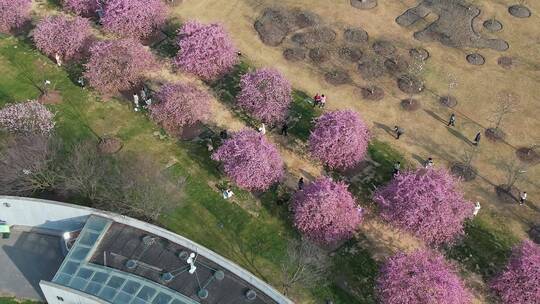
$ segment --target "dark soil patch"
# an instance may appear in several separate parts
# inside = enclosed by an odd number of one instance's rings
[[[263,11],[262,16],[257,19],[254,24],[254,27],[263,43],[272,46],[276,46],[280,45],[287,35],[294,27],[294,22],[291,18],[290,14],[285,10],[281,9],[268,8]]]
[[[531,12],[530,9],[523,5],[513,5],[508,8],[508,12],[513,16],[519,18],[527,18],[531,16]]]
[[[342,70],[334,70],[332,71],[326,72],[324,75],[325,80],[330,84],[335,85],[341,85],[345,84],[350,83],[351,79],[349,75],[346,71]]]
[[[489,128],[485,130],[485,137],[492,141],[499,141],[504,139],[505,138],[505,134],[502,130],[493,128]]]
[[[481,54],[477,53],[472,53],[474,54],[468,54],[466,57],[467,62],[473,65],[482,65],[485,63],[485,59]]]
[[[501,22],[495,19],[490,19],[485,21],[484,21],[483,25],[488,31],[493,32],[497,32],[502,30],[503,28],[503,26]]]
[[[384,91],[381,87],[375,86],[374,85],[368,87],[360,88],[359,92],[360,92],[361,97],[366,100],[373,101],[378,101],[383,99],[385,95]]]
[[[351,62],[357,62],[362,58],[363,54],[362,50],[360,48],[356,47],[345,46],[340,48],[339,48],[337,53],[340,59]]]
[[[384,65],[387,71],[392,74],[398,73],[400,74],[408,70],[409,64],[406,60],[401,57],[392,57],[394,58],[389,58],[384,61]]]
[[[533,226],[532,226],[530,230],[529,231],[529,235],[530,237],[535,243],[540,244],[540,224],[538,224]]]
[[[396,52],[396,48],[391,42],[383,40],[379,40],[381,41],[376,41],[372,46],[373,51],[377,54],[384,57],[388,57],[392,55]]]
[[[121,150],[123,146],[122,142],[119,138],[115,137],[107,137],[101,139],[98,144],[98,152],[102,154],[113,154]]]
[[[400,102],[401,108],[407,111],[415,111],[419,109],[420,109],[421,105],[419,101],[415,99],[410,98],[404,99]]]
[[[454,107],[458,104],[456,97],[449,95],[451,96],[442,96],[439,98],[439,102],[443,105],[447,107],[453,108]]]
[[[459,177],[464,181],[468,182],[473,180],[476,178],[477,174],[476,170],[474,168],[463,163],[453,163],[451,167],[451,173],[455,176]]]
[[[322,43],[325,44],[329,44],[336,40],[336,32],[332,29],[328,27],[319,27],[317,28],[310,29],[304,32],[295,33],[291,38],[292,41],[302,46],[310,46]]]
[[[403,92],[409,94],[417,94],[421,92],[425,89],[424,82],[421,80],[415,77],[406,75],[403,75],[397,79],[397,84],[399,89]]]
[[[313,62],[318,63],[322,63],[327,61],[330,59],[330,55],[331,53],[329,49],[320,47],[318,47],[309,50],[309,57]]]
[[[350,2],[353,7],[360,9],[371,9],[376,7],[377,5],[377,0],[351,0]]]
[[[498,58],[497,63],[502,67],[506,69],[511,69],[513,65],[513,61],[512,57],[504,56],[502,56]]]
[[[283,51],[283,56],[286,60],[291,61],[300,61],[305,59],[307,54],[307,50],[302,48],[288,48]]]
[[[429,52],[426,49],[422,48],[414,48],[409,50],[409,55],[414,59],[423,61],[427,60],[430,56]]]
[[[361,75],[364,79],[372,79],[377,78],[383,76],[385,72],[385,68],[383,62],[383,61],[378,58],[374,57],[369,57],[371,58],[366,58],[361,60],[361,61],[358,65],[358,70]]]
[[[292,13],[294,20],[294,25],[298,28],[303,28],[317,26],[321,21],[320,17],[316,14],[308,11],[303,11],[297,10],[292,12]]]
[[[540,162],[540,153],[539,153],[534,149],[532,149],[528,147],[521,147],[516,150],[516,154],[518,158],[522,161],[527,163],[531,163],[535,164]]]
[[[352,43],[355,43],[362,44],[367,42],[369,38],[368,33],[363,29],[358,27],[356,28],[349,28],[344,31],[344,37],[345,41]]]
[[[38,101],[43,104],[58,104],[63,102],[62,97],[59,91],[54,90],[50,90],[43,94],[38,98]]]
[[[510,190],[506,185],[499,185],[495,186],[495,191],[497,195],[500,200],[501,201],[505,203],[512,204],[518,203],[519,191],[516,187],[512,187]]]
[[[201,122],[188,126],[184,126],[182,129],[181,135],[180,136],[182,140],[192,140],[197,138],[205,131],[204,126]]]

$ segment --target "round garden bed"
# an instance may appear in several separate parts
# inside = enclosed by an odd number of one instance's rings
[[[527,18],[531,16],[531,12],[530,9],[523,5],[513,5],[508,8],[508,12],[513,16],[519,18]]]
[[[359,89],[360,96],[364,99],[370,101],[378,101],[382,99],[383,99],[385,94],[383,89],[380,87],[373,85],[372,86],[364,87]]]
[[[468,54],[466,57],[467,62],[473,65],[481,65],[485,64],[485,59],[481,54],[477,53],[471,53],[473,54]]]
[[[296,43],[303,46],[307,46],[319,44],[323,43],[324,44],[329,44],[336,40],[336,32],[328,27],[318,27],[316,28],[310,29],[304,32],[297,33],[292,36],[291,40]]]
[[[398,73],[402,73],[406,71],[408,69],[409,65],[407,61],[400,57],[392,57],[394,58],[389,58],[384,61],[384,66],[388,72],[393,74]]]
[[[485,28],[491,32],[497,32],[502,30],[503,28],[503,26],[501,22],[495,19],[490,19],[483,22],[484,29]]]
[[[300,61],[305,59],[307,54],[307,50],[302,48],[288,48],[283,51],[283,56],[286,60],[291,61]]]
[[[324,75],[326,82],[333,85],[341,85],[345,84],[350,83],[351,80],[349,75],[346,71],[342,70],[335,70],[327,72]]]
[[[382,61],[378,60],[375,58],[367,58],[363,60],[358,64],[358,70],[361,75],[364,79],[372,79],[380,77],[384,75],[385,69],[383,64]]]
[[[540,154],[536,150],[529,147],[521,147],[516,150],[516,154],[519,159],[524,162],[531,163],[535,164],[540,162]]]
[[[100,140],[98,144],[98,152],[102,154],[113,154],[121,150],[123,146],[122,142],[119,138],[115,137],[105,137]]]
[[[377,5],[377,0],[350,0],[350,2],[351,6],[352,6],[359,9],[371,9],[376,7]]]
[[[485,130],[485,137],[492,141],[499,141],[504,139],[505,138],[505,134],[502,130],[493,128],[489,128]]]
[[[360,48],[356,47],[345,46],[338,49],[338,55],[340,59],[351,62],[357,62],[362,58],[363,54],[362,50]]]
[[[426,49],[422,48],[414,48],[409,50],[409,55],[414,59],[424,61],[428,59],[430,55],[429,53]]]
[[[425,89],[424,82],[418,78],[406,75],[403,75],[397,79],[397,84],[399,89],[403,92],[409,94],[416,94],[421,92]]]
[[[309,55],[308,55],[311,60],[316,63],[323,63],[329,60],[330,58],[330,50],[326,48],[318,47],[309,50]]]
[[[450,170],[453,175],[459,177],[464,181],[468,182],[473,180],[476,178],[477,174],[476,170],[471,166],[463,163],[455,163],[451,166]]]
[[[388,57],[392,55],[396,52],[397,49],[391,42],[383,40],[380,40],[373,43],[372,47],[373,51],[377,54],[384,57]]]
[[[456,97],[449,95],[445,96],[441,96],[439,99],[440,104],[451,108],[455,107],[458,103]]]
[[[402,109],[406,111],[415,111],[419,109],[420,109],[421,105],[419,101],[415,99],[411,98],[406,98],[408,99],[403,99],[400,103]]]
[[[344,30],[344,37],[345,41],[352,43],[355,43],[362,44],[367,42],[369,38],[368,33],[363,29],[358,27],[356,28],[348,28]]]

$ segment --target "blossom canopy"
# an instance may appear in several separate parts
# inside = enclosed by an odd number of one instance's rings
[[[10,31],[18,28],[24,24],[30,18],[30,14],[31,0],[0,0],[0,32],[8,33]]]
[[[155,96],[158,102],[151,105],[150,110],[152,118],[159,123],[169,132],[177,135],[183,126],[196,124],[196,122],[209,120],[211,109],[211,95],[192,84],[176,83],[168,83],[161,87]]]
[[[99,0],[63,0],[63,6],[64,10],[83,16],[88,17],[95,16],[96,12],[100,7]]]
[[[292,90],[291,85],[285,77],[275,69],[265,68],[243,75],[240,81],[240,86],[241,90],[237,98],[238,104],[245,110],[256,118],[268,124],[274,124],[282,122],[286,119],[287,113],[292,100],[291,94]]]
[[[408,231],[432,245],[438,246],[447,243],[453,243],[457,237],[463,234],[463,222],[473,214],[473,204],[463,198],[462,192],[458,190],[458,181],[445,170],[429,169],[422,169],[405,172],[395,175],[392,181],[387,185],[377,190],[374,194],[373,199],[379,205],[382,218],[395,226]]]
[[[370,138],[370,134],[368,128],[357,112],[349,110],[338,110],[340,111],[327,112],[318,118],[309,139],[309,149],[312,155],[330,168],[343,170],[353,167],[363,160],[365,157]]]
[[[439,304],[464,304],[471,303],[472,297],[470,293],[465,287],[454,268],[445,261],[444,257],[437,253],[427,250],[419,250],[408,254],[399,253],[394,256],[389,258],[381,268],[380,273],[377,279],[376,292],[378,299],[381,304],[401,304],[405,303],[426,304],[436,303]]]
[[[305,186],[304,189],[296,192],[293,198],[293,202],[294,224],[298,230],[312,240],[322,244],[332,244],[350,238],[361,222],[362,218],[361,210],[343,182],[334,182],[331,178],[323,177]]]
[[[512,254],[504,271],[496,277],[491,283],[491,287],[500,297],[505,304],[517,304],[540,303],[540,246],[529,240],[526,240],[513,248]]]
[[[47,109],[44,105],[36,101],[27,101],[27,102],[8,105],[0,109],[0,129],[4,129],[11,133],[26,135],[48,135],[54,128],[54,114]]]
[[[231,69],[238,61],[237,51],[225,29],[219,24],[202,24],[196,21],[187,21],[178,31],[178,41],[179,51],[174,61],[177,68],[195,75],[207,81],[215,79],[231,70]]]
[[[220,146],[212,155],[212,159],[223,163],[225,173],[229,178],[241,188],[252,191],[256,190],[261,191],[267,190],[271,185],[281,180],[284,175],[284,163],[276,147],[265,138],[262,134],[250,129],[244,129],[235,133]]]
[[[137,38],[146,38],[163,26],[166,20],[167,10],[165,3],[161,0],[107,0],[104,5],[103,14],[101,21],[105,30],[108,32],[117,34],[124,37]]]

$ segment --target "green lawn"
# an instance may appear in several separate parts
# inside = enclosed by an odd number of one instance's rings
[[[26,300],[19,300],[14,298],[8,297],[0,297],[0,304],[37,304],[42,302],[38,302]]]

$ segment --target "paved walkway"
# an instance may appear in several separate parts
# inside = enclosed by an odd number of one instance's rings
[[[44,301],[43,296],[39,287],[39,280],[51,280],[62,262],[64,257],[61,250],[61,239],[57,236],[47,235],[25,230],[25,229],[16,228],[12,231],[10,239],[4,239],[0,238],[0,295],[13,296],[17,298]]]

